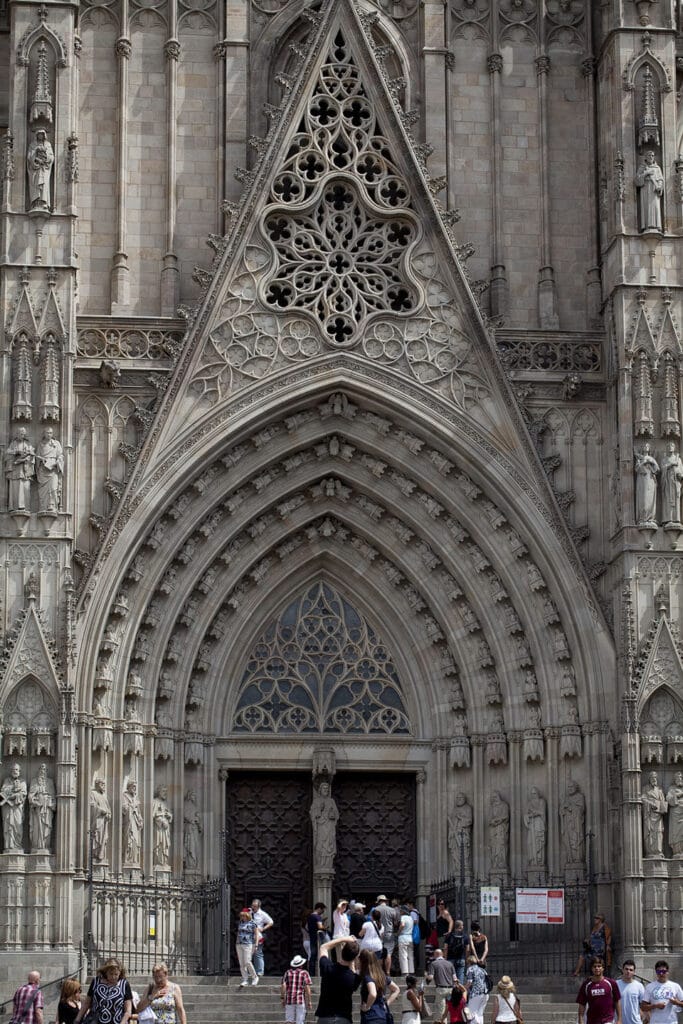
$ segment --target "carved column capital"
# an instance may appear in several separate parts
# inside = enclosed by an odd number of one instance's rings
[[[487,59],[487,68],[490,74],[497,73],[502,73],[503,67],[503,56],[499,53],[491,53]]]
[[[537,75],[544,75],[549,73],[551,65],[550,58],[546,55],[539,55],[534,61],[536,69]]]
[[[597,69],[597,60],[591,56],[584,59],[581,64],[582,75],[587,78],[594,77]]]
[[[176,39],[170,39],[165,42],[164,50],[165,56],[167,60],[173,60],[177,61],[180,59],[181,51],[181,47],[179,41]]]
[[[132,47],[130,39],[122,36],[117,39],[115,45],[115,51],[117,56],[129,59],[132,51]]]
[[[225,60],[227,53],[227,42],[228,41],[224,40],[214,45],[213,50],[213,56],[216,61]]]

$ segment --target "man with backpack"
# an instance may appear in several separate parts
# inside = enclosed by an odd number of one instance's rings
[[[445,937],[443,953],[451,963],[454,971],[460,984],[464,984],[466,958],[470,940],[469,934],[465,932],[463,920],[455,920],[453,928]]]

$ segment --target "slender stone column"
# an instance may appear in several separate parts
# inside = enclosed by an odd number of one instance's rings
[[[491,316],[503,317],[507,314],[509,306],[509,294],[505,263],[503,237],[503,206],[501,120],[501,76],[503,69],[503,56],[498,52],[492,52],[487,59],[487,66],[490,76],[491,129],[492,205],[492,222],[493,226],[490,295]],[[496,37],[498,32],[498,18],[493,18],[493,31]]]
[[[542,329],[559,329],[559,321],[556,292],[551,256],[550,206],[548,160],[548,118],[547,77],[550,71],[550,58],[542,53],[535,59],[539,99],[539,137],[541,196],[541,266],[539,270],[538,297],[539,324]]]
[[[177,87],[178,63],[181,53],[181,48],[177,36],[177,0],[168,0],[168,19],[169,35],[164,48],[166,60],[167,124],[167,178],[166,201],[166,245],[161,276],[161,311],[163,316],[171,316],[175,315],[179,300],[180,282],[178,259],[175,249],[176,217],[177,213]]]
[[[131,53],[131,42],[129,36],[129,9],[128,0],[121,0],[120,16],[121,34],[116,43],[116,52],[118,60],[118,110],[117,159],[116,163],[117,183],[116,195],[117,239],[116,251],[113,258],[111,285],[111,314],[128,312],[130,301],[130,273],[128,264],[127,243],[127,146],[128,134],[127,130],[129,79],[129,61]]]
[[[510,871],[513,877],[522,877],[526,868],[525,843],[525,831],[523,823],[524,810],[527,794],[523,789],[522,776],[522,734],[518,731],[509,731],[508,738],[509,774],[505,784],[509,784],[510,826],[510,842],[509,861]],[[504,794],[507,800],[509,794]]]
[[[623,943],[626,952],[632,954],[644,951],[643,920],[643,895],[642,818],[639,736],[637,731],[636,700],[627,696],[624,700],[625,730],[621,738],[622,774],[622,869],[621,888]]]
[[[591,216],[589,217],[590,233],[590,258],[595,264],[587,270],[587,298],[588,326],[601,325],[600,315],[602,300],[599,241],[599,219],[597,185],[597,170],[589,176],[589,195]],[[597,132],[595,83],[596,65],[596,58],[590,57],[583,61],[581,67],[586,86],[586,121],[590,128],[587,134],[587,143],[589,168],[597,168],[596,147]],[[590,17],[587,21],[586,31],[590,34]]]
[[[422,52],[423,64],[423,80],[426,140],[434,147],[429,162],[430,176],[439,177],[448,173],[448,143],[449,135],[448,115],[447,64],[448,60],[446,22],[448,14],[444,0],[423,0],[422,30],[423,38]]]

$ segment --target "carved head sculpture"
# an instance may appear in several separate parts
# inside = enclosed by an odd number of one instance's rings
[[[674,784],[678,787],[683,787],[683,773],[677,772],[674,777]]]
[[[159,785],[156,789],[155,794],[156,797],[163,800],[167,799],[168,790],[167,786],[163,785]]]
[[[27,436],[27,430],[23,427],[19,427],[16,432],[16,439],[22,441],[26,440]]]
[[[129,780],[126,786],[126,790],[131,796],[135,796],[137,791],[137,783],[133,780]]]
[[[658,777],[656,772],[651,772],[648,777],[649,785],[654,788],[658,788]]]
[[[50,426],[44,429],[42,436],[43,440],[48,442],[53,440],[54,432]]]
[[[456,806],[463,806],[466,801],[465,794],[461,792],[456,794],[455,801]]]
[[[328,782],[324,781],[319,784],[319,795],[323,797],[328,797],[330,793],[330,786]]]
[[[19,764],[15,762],[11,767],[10,770],[11,777],[16,780],[16,779],[20,778],[21,770]]]
[[[97,777],[94,781],[94,789],[103,794],[105,790],[105,781],[102,777]]]
[[[647,165],[651,165],[655,163],[655,154],[653,150],[647,150],[644,154],[644,161]]]

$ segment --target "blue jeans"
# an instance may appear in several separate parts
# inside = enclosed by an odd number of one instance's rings
[[[459,959],[457,960],[452,960],[450,961],[456,974],[458,980],[460,984],[464,984],[466,963],[465,959]]]
[[[264,943],[260,943],[254,947],[252,960],[256,971],[259,976],[263,976],[265,968],[264,957]]]

